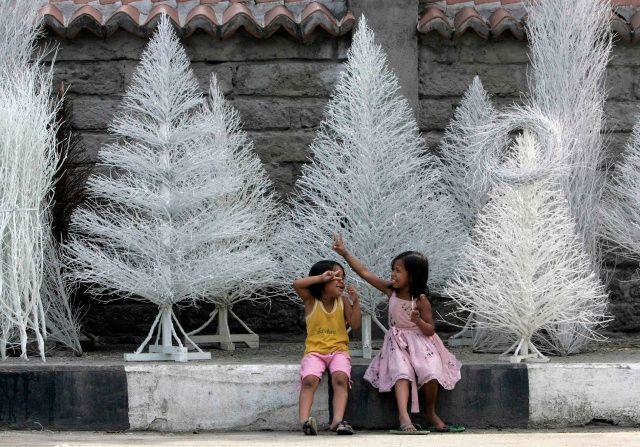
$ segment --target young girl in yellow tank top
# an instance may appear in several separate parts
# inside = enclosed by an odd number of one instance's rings
[[[344,435],[354,434],[353,429],[344,417],[347,402],[351,371],[351,360],[348,347],[349,340],[347,326],[355,330],[359,328],[361,323],[361,311],[357,293],[353,285],[347,288],[351,302],[343,294],[345,287],[345,273],[343,267],[335,261],[323,260],[313,265],[307,277],[297,279],[293,285],[296,292],[304,302],[307,331],[304,356],[301,363],[301,388],[299,400],[299,414],[304,434],[317,435],[317,423],[310,413],[314,394],[325,370],[329,368],[333,390],[333,419],[329,429]]]

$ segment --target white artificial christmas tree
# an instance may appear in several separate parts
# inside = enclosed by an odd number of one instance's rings
[[[569,168],[567,172],[559,177],[580,236],[596,270],[600,268],[600,257],[597,241],[599,230],[599,208],[606,174],[603,170],[605,154],[603,140],[604,107],[607,94],[605,83],[606,71],[612,48],[612,39],[609,23],[611,12],[610,2],[606,0],[543,0],[528,3],[527,8],[528,18],[526,26],[530,51],[531,68],[528,74],[529,101],[545,115],[558,121],[563,128],[563,139],[567,142],[560,147],[542,147],[546,151],[563,151],[556,157]]]
[[[206,324],[188,334],[195,342],[218,343],[222,349],[231,350],[235,347],[234,342],[242,342],[253,348],[259,347],[259,337],[232,310],[233,305],[243,301],[258,301],[266,298],[266,288],[275,286],[279,277],[275,260],[271,252],[271,246],[278,216],[278,205],[273,194],[273,187],[247,135],[241,128],[240,118],[237,111],[231,107],[225,99],[213,75],[207,105],[208,124],[216,145],[213,153],[228,154],[228,174],[232,176],[239,187],[225,195],[226,207],[240,206],[245,214],[242,233],[237,242],[244,245],[245,256],[252,257],[252,263],[246,277],[237,278],[235,282],[229,282],[225,290],[215,295],[207,297],[208,301],[215,303],[216,307]],[[214,335],[194,335],[201,332],[216,315],[218,319],[218,333]],[[231,334],[228,325],[229,316],[236,320],[248,332],[244,334]]]
[[[581,239],[576,233],[576,227],[560,185],[550,176],[526,183],[502,183],[494,189],[487,204],[478,216],[472,239],[464,254],[457,271],[446,290],[462,311],[475,313],[477,327],[513,334],[517,340],[502,357],[516,363],[522,360],[548,361],[531,340],[542,332],[555,341],[568,334],[573,327],[594,328],[605,320],[606,294]],[[514,159],[507,161],[505,168],[527,172],[535,170],[540,161],[540,148],[530,131],[526,132],[516,139]]]
[[[486,202],[492,182],[490,167],[496,163],[497,149],[501,145],[498,138],[484,139],[482,132],[489,124],[497,122],[498,114],[481,82],[477,75],[465,93],[440,143],[440,156],[444,163],[442,180],[454,200],[455,208],[459,215],[466,233],[470,235],[475,225],[477,214]],[[503,334],[475,328],[474,315],[470,313],[462,330],[449,338],[448,344],[452,346],[472,345],[475,351],[492,351],[500,348],[505,343]]]
[[[546,0],[529,3],[528,8],[527,32],[530,50],[531,68],[528,78],[530,101],[548,116],[558,120],[563,128],[563,153],[559,158],[567,168],[567,173],[558,176],[581,238],[590,257],[594,269],[600,274],[602,260],[598,240],[601,226],[599,208],[601,203],[606,175],[605,167],[605,148],[603,142],[604,110],[607,93],[605,82],[606,72],[612,49],[612,35],[610,29],[611,6],[609,0]],[[563,334],[560,339],[548,339],[551,352],[563,355],[579,352],[594,328],[576,327],[568,329],[548,332],[551,338],[556,334]],[[551,152],[560,148],[548,147]]]
[[[616,166],[611,179],[607,185],[601,211],[602,226],[601,230],[603,238],[607,244],[607,248],[610,253],[638,261],[640,257],[640,121],[635,125],[630,139],[625,148],[624,154],[621,160]]]
[[[29,335],[34,336],[41,359],[45,359],[46,318],[41,293],[45,256],[45,241],[48,236],[48,222],[47,217],[52,180],[58,162],[55,144],[56,125],[55,120],[57,104],[51,98],[52,72],[42,64],[42,55],[34,52],[40,29],[37,3],[2,0],[0,4],[0,143],[0,249],[1,256],[0,269],[0,357],[5,359],[7,346],[20,345],[21,357],[27,358],[27,343]]]
[[[75,213],[72,222],[73,235],[69,249],[75,277],[90,286],[90,291],[106,300],[113,296],[154,303],[158,308],[158,314],[146,338],[134,354],[125,354],[125,360],[177,360],[210,358],[185,333],[172,311],[175,304],[191,304],[225,294],[242,280],[257,285],[264,270],[274,267],[273,261],[264,247],[254,248],[256,241],[261,241],[270,225],[259,220],[272,215],[273,201],[268,193],[262,171],[240,173],[243,169],[257,167],[248,154],[245,135],[231,131],[237,123],[217,116],[220,98],[213,98],[207,107],[185,53],[167,17],[163,16],[146,50],[110,128],[117,140],[100,151],[99,156],[103,165],[111,169],[111,175],[96,175],[89,180],[88,193],[94,202]],[[255,200],[264,192],[264,211],[257,214]],[[179,333],[199,352],[189,353],[181,341]],[[155,343],[149,346],[149,353],[142,353],[158,325]],[[212,95],[219,94],[214,79]],[[250,184],[250,175],[258,177],[258,181]]]
[[[294,278],[307,275],[311,265],[322,259],[338,259],[331,249],[334,233],[341,233],[350,252],[380,277],[389,277],[393,257],[406,250],[417,250],[428,256],[430,263],[429,286],[439,288],[453,268],[458,250],[465,237],[453,209],[453,204],[441,182],[439,161],[427,152],[409,104],[401,95],[397,77],[389,70],[383,49],[375,43],[373,33],[363,16],[359,22],[343,73],[326,110],[325,118],[311,147],[312,162],[303,167],[289,215],[279,233],[277,248],[280,253],[282,282],[291,296],[291,283]],[[347,282],[357,281],[363,313],[362,333],[364,357],[371,357],[371,322],[386,330],[376,317],[376,311],[387,299],[385,295],[361,281],[352,271],[347,271]]]

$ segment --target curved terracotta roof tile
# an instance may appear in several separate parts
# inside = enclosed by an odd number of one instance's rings
[[[489,17],[489,25],[492,37],[498,37],[508,30],[511,34],[519,40],[523,40],[525,36],[524,25],[507,10],[503,8],[499,8]]]
[[[469,7],[465,7],[457,13],[454,18],[454,36],[457,37],[465,33],[468,29],[472,29],[481,37],[486,40],[490,35],[490,30],[487,23],[485,21],[475,8]]]
[[[281,29],[296,38],[303,39],[320,27],[333,36],[345,35],[353,28],[355,20],[348,6],[348,0],[126,0],[32,0],[43,2],[41,12],[46,27],[65,37],[74,37],[84,29],[100,36],[108,36],[120,29],[139,35],[149,35],[156,25],[159,14],[166,13],[174,22],[186,37],[199,29],[219,38],[228,38],[241,28],[257,38],[266,38]]]
[[[449,20],[442,10],[436,7],[428,8],[419,21],[418,26],[418,31],[425,34],[435,31],[439,33],[446,38],[451,38],[453,34],[453,27],[449,24]]]
[[[632,35],[631,39],[634,43],[640,40],[640,11],[638,11],[629,19],[628,23],[630,31]]]
[[[435,31],[448,38],[458,37],[471,30],[484,39],[491,37],[496,38],[508,31],[519,40],[524,40],[526,36],[524,23],[526,19],[525,1],[521,0],[420,0],[422,9],[417,29],[419,33],[427,34]],[[612,7],[611,27],[622,39],[635,42],[640,40],[640,0],[610,0]]]

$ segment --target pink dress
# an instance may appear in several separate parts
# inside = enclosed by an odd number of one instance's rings
[[[443,388],[451,390],[461,378],[460,370],[461,364],[452,353],[448,351],[437,334],[426,337],[410,319],[411,301],[398,299],[394,291],[390,298],[389,305],[389,330],[386,335],[380,353],[373,359],[364,376],[365,380],[369,382],[381,392],[390,392],[397,380],[404,379],[411,381],[412,395],[411,413],[419,413],[417,389],[435,378]]]

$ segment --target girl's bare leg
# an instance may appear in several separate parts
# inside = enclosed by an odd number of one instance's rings
[[[344,419],[344,415],[348,399],[348,388],[349,380],[347,375],[343,372],[337,371],[331,375],[333,394],[333,420],[330,426],[330,430],[335,430],[340,422]]]
[[[304,423],[309,419],[314,396],[316,390],[320,381],[318,377],[310,375],[303,378],[301,385],[299,400],[299,415],[300,423]]]
[[[410,381],[406,379],[400,379],[395,384],[394,389],[399,415],[400,426],[406,431],[414,431],[416,430],[412,423],[407,409],[410,390]]]
[[[425,416],[427,420],[432,424],[438,429],[443,429],[445,426],[445,424],[436,413],[436,406],[439,384],[435,379],[424,384],[422,387],[426,400]]]

